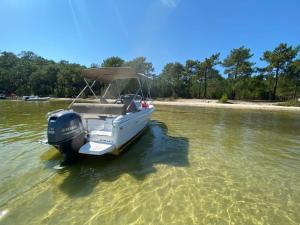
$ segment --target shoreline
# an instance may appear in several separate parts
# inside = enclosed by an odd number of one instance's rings
[[[254,110],[275,111],[287,111],[300,112],[300,107],[294,106],[283,106],[277,105],[282,102],[255,101],[230,100],[226,103],[220,103],[215,99],[176,99],[172,100],[164,99],[152,100],[153,105],[177,106],[200,107],[214,108],[237,109],[250,109]],[[50,101],[67,101],[71,102],[74,98],[50,98],[49,102]],[[98,102],[98,99],[89,98],[85,99],[79,98],[76,102]],[[9,100],[12,101],[23,101],[21,100]]]
[[[168,100],[154,100],[153,103],[155,105],[179,106],[201,107],[216,108],[238,109],[251,109],[255,110],[276,111],[289,111],[300,112],[300,107],[292,106],[282,106],[276,105],[281,102],[275,102],[259,101],[255,102],[249,101],[233,100],[229,100],[228,103],[219,103],[218,100],[210,99],[177,99],[172,101]]]

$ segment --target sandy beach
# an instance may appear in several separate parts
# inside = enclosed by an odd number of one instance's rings
[[[220,108],[243,109],[265,110],[268,111],[293,111],[300,112],[300,107],[290,106],[283,106],[277,105],[281,102],[256,101],[249,101],[233,100],[229,100],[228,103],[220,103],[215,99],[176,99],[172,100],[164,99],[159,99],[157,100],[153,100],[153,105],[161,105],[180,106],[203,107]],[[97,102],[100,100],[91,98],[83,99],[79,98],[76,102]],[[72,101],[72,98],[51,98],[51,101]]]
[[[251,101],[229,100],[228,103],[219,103],[218,100],[208,99],[178,99],[174,100],[154,100],[153,103],[155,105],[163,105],[182,106],[203,107],[222,108],[243,109],[265,110],[274,111],[296,111],[300,112],[300,107],[286,106],[279,106],[278,103],[280,102],[252,101]]]

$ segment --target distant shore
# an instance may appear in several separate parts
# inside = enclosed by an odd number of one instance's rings
[[[176,99],[172,100],[166,99],[155,99],[157,100],[153,100],[153,104],[156,105],[161,105],[180,106],[203,107],[220,108],[243,109],[265,110],[268,111],[296,111],[300,112],[300,107],[292,106],[283,106],[277,105],[283,102],[260,101],[249,101],[233,100],[229,100],[228,103],[219,103],[218,100],[214,99]],[[52,98],[52,100],[65,100],[70,101],[74,99],[70,98]],[[99,100],[91,99],[78,99],[78,101],[89,101],[94,102]]]
[[[222,108],[243,109],[254,109],[258,110],[277,111],[296,111],[300,112],[300,107],[292,106],[283,106],[277,105],[281,102],[256,101],[249,101],[233,100],[229,100],[228,103],[219,103],[218,100],[210,99],[176,99],[174,100],[154,100],[153,103],[155,105],[162,105],[183,106],[201,107]]]
[[[268,111],[293,111],[300,112],[300,107],[294,106],[284,106],[278,105],[283,102],[263,101],[251,101],[233,100],[229,100],[228,103],[219,103],[219,101],[215,99],[157,99],[152,101],[154,105],[178,106],[201,107],[220,108],[243,109],[263,110]],[[89,98],[83,99],[79,98],[76,102],[99,102],[98,99]],[[50,101],[69,101],[71,102],[74,98],[50,98]]]

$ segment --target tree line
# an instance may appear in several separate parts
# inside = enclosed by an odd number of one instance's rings
[[[275,48],[264,52],[260,59],[265,62],[266,67],[257,67],[255,63],[251,59],[253,56],[250,49],[243,46],[231,50],[229,54],[222,60],[220,58],[220,53],[215,53],[201,61],[196,59],[188,59],[184,64],[177,62],[167,63],[160,74],[154,74],[154,68],[152,63],[147,61],[146,57],[138,57],[129,61],[126,61],[119,57],[115,56],[107,58],[100,64],[93,63],[90,67],[103,67],[110,66],[114,67],[127,66],[131,66],[138,72],[154,77],[152,84],[151,95],[156,98],[166,98],[170,97],[175,98],[208,98],[217,99],[226,94],[231,99],[258,100],[284,100],[296,98],[299,94],[300,90],[300,60],[299,56],[300,46],[291,46],[285,43],[281,43]],[[0,92],[7,94],[14,93],[19,96],[32,94],[43,96],[70,97],[76,96],[85,85],[81,72],[86,67],[81,65],[62,60],[58,62],[46,59],[29,51],[24,51],[17,55],[13,53],[4,51],[0,53]],[[104,86],[103,84],[97,84],[96,89],[99,95]],[[219,70],[223,66],[225,74],[221,74]],[[132,88],[127,85],[127,89]]]

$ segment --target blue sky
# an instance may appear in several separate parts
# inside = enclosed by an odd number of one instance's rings
[[[262,65],[259,59],[265,49],[274,49],[281,41],[293,45],[300,45],[300,0],[275,0],[271,1],[255,0],[193,0],[105,0],[101,1],[91,0],[0,0],[0,50],[18,53],[24,50],[30,50],[46,58],[57,61],[63,59],[88,66],[92,63],[100,63],[109,56],[119,56],[126,60],[139,56],[144,56],[153,63],[156,73],[160,73],[165,63],[178,61],[184,63],[186,59],[195,59],[202,60],[214,53],[221,52],[221,60],[234,48],[244,45],[252,49],[254,55],[253,60]]]

